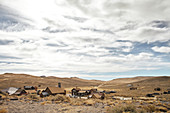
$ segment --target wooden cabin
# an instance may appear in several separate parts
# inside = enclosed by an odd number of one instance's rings
[[[19,89],[13,94],[18,96],[23,95],[28,93],[23,89]]]
[[[54,95],[61,94],[66,95],[66,90],[64,88],[54,87],[47,87],[44,92],[46,92],[50,95]]]
[[[137,90],[137,87],[131,87],[130,90]]]
[[[158,88],[154,88],[155,91],[161,91],[161,88],[157,87]]]
[[[104,99],[105,98],[105,94],[104,93],[102,94],[98,93],[94,93],[94,95],[93,93],[91,98],[96,99]]]
[[[35,90],[35,87],[33,86],[24,86],[24,89],[27,90]]]

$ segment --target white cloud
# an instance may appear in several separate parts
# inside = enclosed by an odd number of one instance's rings
[[[3,54],[3,59],[0,59],[3,63],[0,63],[0,68],[4,70],[16,70],[22,72],[22,70],[27,70],[31,73],[40,74],[40,75],[44,73],[48,75],[53,74],[60,74],[64,76],[71,76],[80,72],[86,73],[89,72],[124,72],[134,70],[151,70],[158,69],[158,67],[165,67],[169,66],[168,62],[164,62],[160,56],[153,56],[156,54],[146,51],[144,46],[142,50],[134,52],[133,49],[136,47],[134,42],[144,43],[145,42],[151,43],[156,42],[165,42],[170,40],[170,19],[168,14],[170,13],[170,6],[168,0],[148,0],[139,1],[131,0],[103,0],[99,1],[95,0],[94,1],[86,0],[22,0],[0,0],[0,15],[2,12],[2,19],[0,16],[0,25],[5,26],[0,29],[0,41],[11,40],[12,42],[0,45],[0,58]],[[169,53],[169,47],[154,47],[149,49],[151,49],[157,52]],[[51,70],[63,71],[61,73],[57,72],[52,72]],[[4,62],[14,62],[10,64]]]
[[[153,49],[152,50],[156,51],[154,52],[166,53],[170,53],[170,47],[164,47],[166,46],[159,47],[155,46],[151,48]]]

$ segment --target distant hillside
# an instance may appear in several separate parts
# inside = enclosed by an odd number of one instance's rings
[[[146,80],[154,77],[134,77],[132,78],[120,78],[111,80],[106,82],[99,86],[101,87],[110,88],[111,87],[115,88],[117,86],[125,84],[128,84],[141,81],[144,80]]]
[[[170,89],[170,77],[166,76],[154,77],[143,77],[123,78],[115,79],[108,81],[92,80],[88,80],[82,79],[75,77],[67,78],[63,78],[51,76],[47,77],[43,76],[42,77],[29,75],[27,74],[19,74],[8,73],[4,74],[1,74],[0,77],[0,89],[6,88],[11,86],[16,87],[22,87],[26,85],[31,85],[36,86],[41,85],[42,87],[51,86],[56,86],[58,83],[59,82],[61,83],[62,87],[68,88],[77,87],[75,86],[82,87],[98,87],[99,90],[105,89],[106,90],[114,90],[118,92],[115,94],[126,95],[147,95],[145,94],[154,92],[154,88],[159,87],[163,90],[161,92],[165,91],[168,89]],[[137,90],[130,90],[128,86],[128,84],[130,84],[134,87],[137,87]]]
[[[144,96],[149,93],[153,93],[158,91],[154,91],[154,88],[158,88],[156,87],[162,88],[160,89],[162,90],[157,93],[162,93],[168,89],[170,89],[170,77],[166,76],[162,76],[160,77],[142,77],[126,78],[116,79],[109,81],[105,82],[104,84],[100,85],[100,88],[105,89],[110,89],[115,90],[119,93],[116,94],[127,96],[127,95],[130,96],[139,96],[143,95]],[[133,86],[131,87],[135,87],[138,89],[136,90],[130,90],[130,87],[128,87],[128,84],[130,84]],[[170,98],[169,96],[168,94],[168,98]]]
[[[52,76],[48,77],[44,77],[34,76],[26,74],[19,74],[7,73],[5,74],[1,74],[0,77],[0,89],[6,88],[11,86],[16,87],[22,87],[26,85],[32,85],[36,86],[40,85],[45,87],[48,86],[54,86],[58,85],[58,82],[60,82],[63,88],[64,87],[74,87],[78,86],[81,87],[92,86],[96,86],[100,85],[103,81],[97,80],[89,80],[81,79],[76,77],[66,78],[61,78]]]
[[[170,87],[170,77],[166,76],[161,76],[157,77],[141,77],[125,78],[120,78],[111,80],[106,82],[99,86],[102,88],[114,88],[125,87],[129,84],[133,84],[133,86],[135,85],[139,85],[146,86],[144,85],[153,86],[160,86],[164,84],[165,84]]]

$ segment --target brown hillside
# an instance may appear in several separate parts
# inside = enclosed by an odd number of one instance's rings
[[[164,92],[165,91],[167,91],[167,89],[170,89],[170,77],[166,76],[161,76],[163,77],[140,77],[128,78],[118,79],[106,82],[105,81],[105,85],[104,83],[100,88],[105,89],[112,89],[117,91],[118,93],[116,94],[127,96],[144,96],[149,93],[160,93],[160,94]],[[137,90],[131,90],[129,89],[131,88],[126,85],[130,84],[134,85],[132,86],[137,88]],[[154,91],[154,88],[158,88],[157,87],[161,88],[161,91]]]
[[[6,88],[11,86],[16,87],[22,87],[26,85],[36,85],[34,86],[40,85],[45,87],[48,86],[56,86],[58,83],[59,81],[62,85],[62,87],[66,87],[66,88],[70,87],[74,87],[78,86],[81,87],[96,86],[100,85],[103,81],[95,80],[86,80],[75,77],[67,78],[62,78],[50,76],[51,77],[43,77],[35,76],[24,74],[19,74],[7,73],[5,74],[1,74],[0,77],[0,89]]]
[[[114,88],[118,85],[128,84],[140,81],[145,80],[152,78],[154,77],[135,77],[133,78],[120,78],[111,80],[106,82],[99,86],[102,87],[107,88],[114,87]]]
[[[115,79],[110,81],[90,80],[81,79],[76,77],[66,78],[62,78],[51,76],[47,77],[43,77],[35,76],[24,74],[17,74],[8,73],[4,74],[1,74],[0,77],[0,89],[3,89],[11,86],[16,87],[22,87],[26,85],[32,85],[36,86],[41,85],[42,87],[51,86],[56,86],[58,83],[59,81],[62,85],[62,87],[68,88],[77,87],[75,86],[82,87],[86,87],[84,88],[90,87],[94,87],[92,86],[98,87],[99,90],[113,90],[117,91],[116,95],[136,96],[147,95],[145,94],[154,92],[154,88],[159,87],[162,89],[160,93],[162,93],[168,89],[170,89],[170,77],[166,76],[156,77],[141,77],[127,78],[123,78]],[[126,85],[131,84],[134,86],[132,87],[137,87],[137,90],[132,90],[128,89],[131,88]]]

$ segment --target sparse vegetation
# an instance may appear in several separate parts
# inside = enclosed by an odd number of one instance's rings
[[[70,105],[76,106],[80,106],[84,104],[84,102],[80,99],[76,99],[72,98],[70,102]]]
[[[157,108],[157,110],[159,110],[161,112],[167,112],[169,110],[165,107],[161,107],[163,106]]]
[[[1,94],[1,98],[0,102],[1,106],[6,106],[4,107],[0,107],[1,112],[0,113],[3,113],[9,111],[9,112],[13,109],[15,109],[20,111],[24,112],[26,112],[22,110],[23,106],[28,108],[27,113],[30,109],[40,109],[45,107],[47,108],[47,112],[55,112],[53,113],[60,112],[82,112],[85,108],[88,111],[92,112],[97,112],[97,110],[110,113],[121,113],[125,112],[132,113],[138,113],[159,112],[169,112],[170,104],[168,103],[170,100],[170,95],[168,94],[163,94],[164,91],[167,91],[169,81],[170,80],[165,77],[156,78],[158,77],[149,78],[148,77],[144,78],[129,78],[128,80],[133,83],[133,87],[137,87],[137,90],[131,90],[127,86],[126,80],[128,83],[130,82],[125,79],[119,79],[111,81],[109,81],[97,88],[99,92],[104,90],[107,92],[112,91],[116,91],[116,93],[105,93],[105,99],[101,100],[101,99],[72,98],[67,95],[63,95],[59,94],[54,96],[49,96],[40,98],[40,96],[35,94],[31,94],[19,96],[10,96]],[[83,81],[83,79],[75,78],[71,78],[69,79],[62,79],[62,82],[67,81],[67,84],[70,79],[74,81],[80,80]],[[146,97],[145,98],[146,94],[151,94],[155,93],[159,92],[160,95],[156,95],[156,97]],[[23,75],[29,78],[34,80],[32,81],[34,81],[40,78],[39,77],[35,77],[28,75]],[[70,92],[72,88],[65,88],[68,95],[72,93]],[[158,87],[162,89],[159,91],[156,91],[153,89]],[[47,81],[52,79],[46,76],[43,80],[46,79]],[[89,87],[84,86],[86,87],[80,87],[80,89],[89,89]],[[9,100],[13,98],[18,98],[18,100]],[[38,106],[36,108],[32,107],[34,106]],[[86,84],[89,82],[87,79]],[[80,85],[79,84],[78,81],[76,84]],[[99,83],[100,82],[98,80],[97,83]],[[152,80],[153,82],[154,80],[154,86],[153,84]],[[100,81],[101,84],[103,82],[101,81]],[[116,85],[115,81],[117,81]],[[94,88],[93,86],[90,88]],[[47,85],[51,86],[50,84]],[[57,105],[57,110],[56,108]]]
[[[83,103],[89,106],[91,106],[95,104],[95,101],[91,99],[87,100]]]
[[[156,107],[153,105],[146,105],[148,106],[144,106],[143,109],[147,110],[146,111],[151,113],[156,111]]]
[[[70,102],[70,98],[65,96],[66,95],[62,95],[58,94],[59,95],[51,96],[50,96],[45,99],[52,101],[66,102]]]
[[[27,94],[27,98],[31,100],[37,101],[41,98],[35,94],[29,94],[28,96]]]
[[[7,110],[5,109],[0,109],[0,113],[7,113]]]
[[[133,113],[137,113],[136,107],[133,105],[123,105],[121,106],[120,104],[119,106],[115,106],[108,109],[107,110],[108,113],[119,113],[128,112]]]

